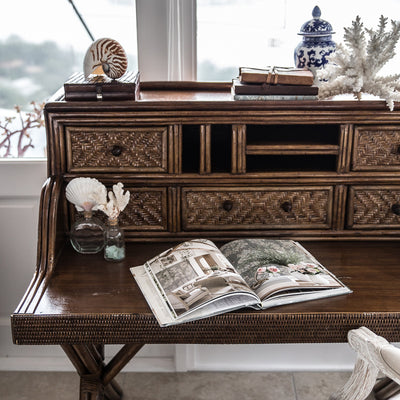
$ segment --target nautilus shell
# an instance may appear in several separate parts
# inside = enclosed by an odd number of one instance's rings
[[[104,74],[113,79],[118,79],[126,72],[128,64],[126,53],[121,45],[115,40],[107,38],[103,38],[94,41],[87,51],[84,60],[84,75],[86,79],[91,74],[97,74],[99,75]]]
[[[98,209],[99,205],[106,202],[106,197],[107,193],[106,188],[101,182],[94,178],[90,178],[80,177],[81,178],[76,178],[70,181],[66,188],[66,199],[76,206],[77,211],[87,211],[94,210]]]

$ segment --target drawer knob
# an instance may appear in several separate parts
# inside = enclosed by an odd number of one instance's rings
[[[116,157],[118,157],[122,154],[123,148],[119,145],[114,145],[111,150],[112,155]]]
[[[292,209],[292,203],[290,201],[286,201],[281,204],[281,208],[286,212],[290,212]]]
[[[231,200],[228,200],[224,201],[222,206],[225,211],[229,212],[233,207],[233,202]]]
[[[391,208],[392,212],[397,215],[400,215],[400,204],[396,203],[397,204],[393,204]]]

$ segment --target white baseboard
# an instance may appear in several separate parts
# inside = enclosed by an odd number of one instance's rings
[[[334,344],[277,344],[255,345],[196,345],[191,356],[193,370],[204,371],[323,371],[335,371],[352,370],[355,362],[355,354],[346,343],[336,343]]]
[[[128,372],[173,372],[196,371],[316,371],[335,371],[352,370],[355,361],[350,357],[325,359],[327,349],[321,352],[316,348],[308,353],[308,358],[299,357],[299,349],[293,348],[294,352],[290,357],[275,351],[262,350],[260,354],[264,353],[263,361],[246,357],[245,349],[233,350],[226,352],[216,351],[221,357],[213,357],[206,353],[203,357],[197,357],[191,362],[177,363],[175,357],[136,357],[126,365],[123,371]],[[74,368],[66,356],[49,356],[45,357],[37,356],[17,357],[0,357],[0,371],[74,371]]]
[[[64,372],[75,371],[75,370],[70,361],[65,357],[0,357],[0,371],[49,371]],[[137,357],[123,369],[123,372],[175,372],[175,366],[174,359],[170,358],[157,358],[153,357],[149,358],[145,357]]]

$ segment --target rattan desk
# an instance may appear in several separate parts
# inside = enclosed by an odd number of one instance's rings
[[[290,343],[345,342],[348,330],[364,325],[391,341],[399,341],[400,303],[400,241],[400,189],[398,185],[400,168],[400,112],[388,112],[383,102],[307,102],[301,103],[231,102],[228,90],[156,90],[144,87],[141,101],[104,103],[52,101],[46,107],[48,142],[48,178],[42,190],[40,210],[38,254],[34,279],[12,318],[13,341],[18,344],[61,345],[81,377],[81,398],[95,399],[99,395],[111,399],[120,398],[122,391],[113,378],[145,343]],[[129,267],[139,264],[175,243],[191,237],[206,237],[220,241],[249,236],[294,238],[300,240],[325,265],[355,292],[348,295],[271,309],[263,312],[244,310],[173,327],[160,328],[129,272]],[[119,264],[106,263],[101,255],[82,256],[73,251],[68,242],[67,234],[75,213],[65,200],[65,184],[75,176],[95,176],[108,186],[120,179],[134,193],[123,221],[127,238],[127,258]],[[103,358],[106,344],[124,344],[120,352],[105,366]],[[254,198],[259,199],[257,208],[252,208]],[[261,214],[260,201],[266,203]]]

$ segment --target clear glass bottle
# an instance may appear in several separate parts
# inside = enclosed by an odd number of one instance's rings
[[[104,258],[108,261],[113,261],[117,262],[123,260],[125,257],[125,238],[123,229],[121,229],[118,223],[118,219],[111,219],[111,217],[108,221],[108,225],[106,229],[105,237]]]
[[[98,219],[94,217],[92,211],[84,211],[82,216],[72,226],[70,234],[70,240],[73,247],[76,251],[82,254],[94,254],[99,252],[104,248],[105,228],[103,223]]]

